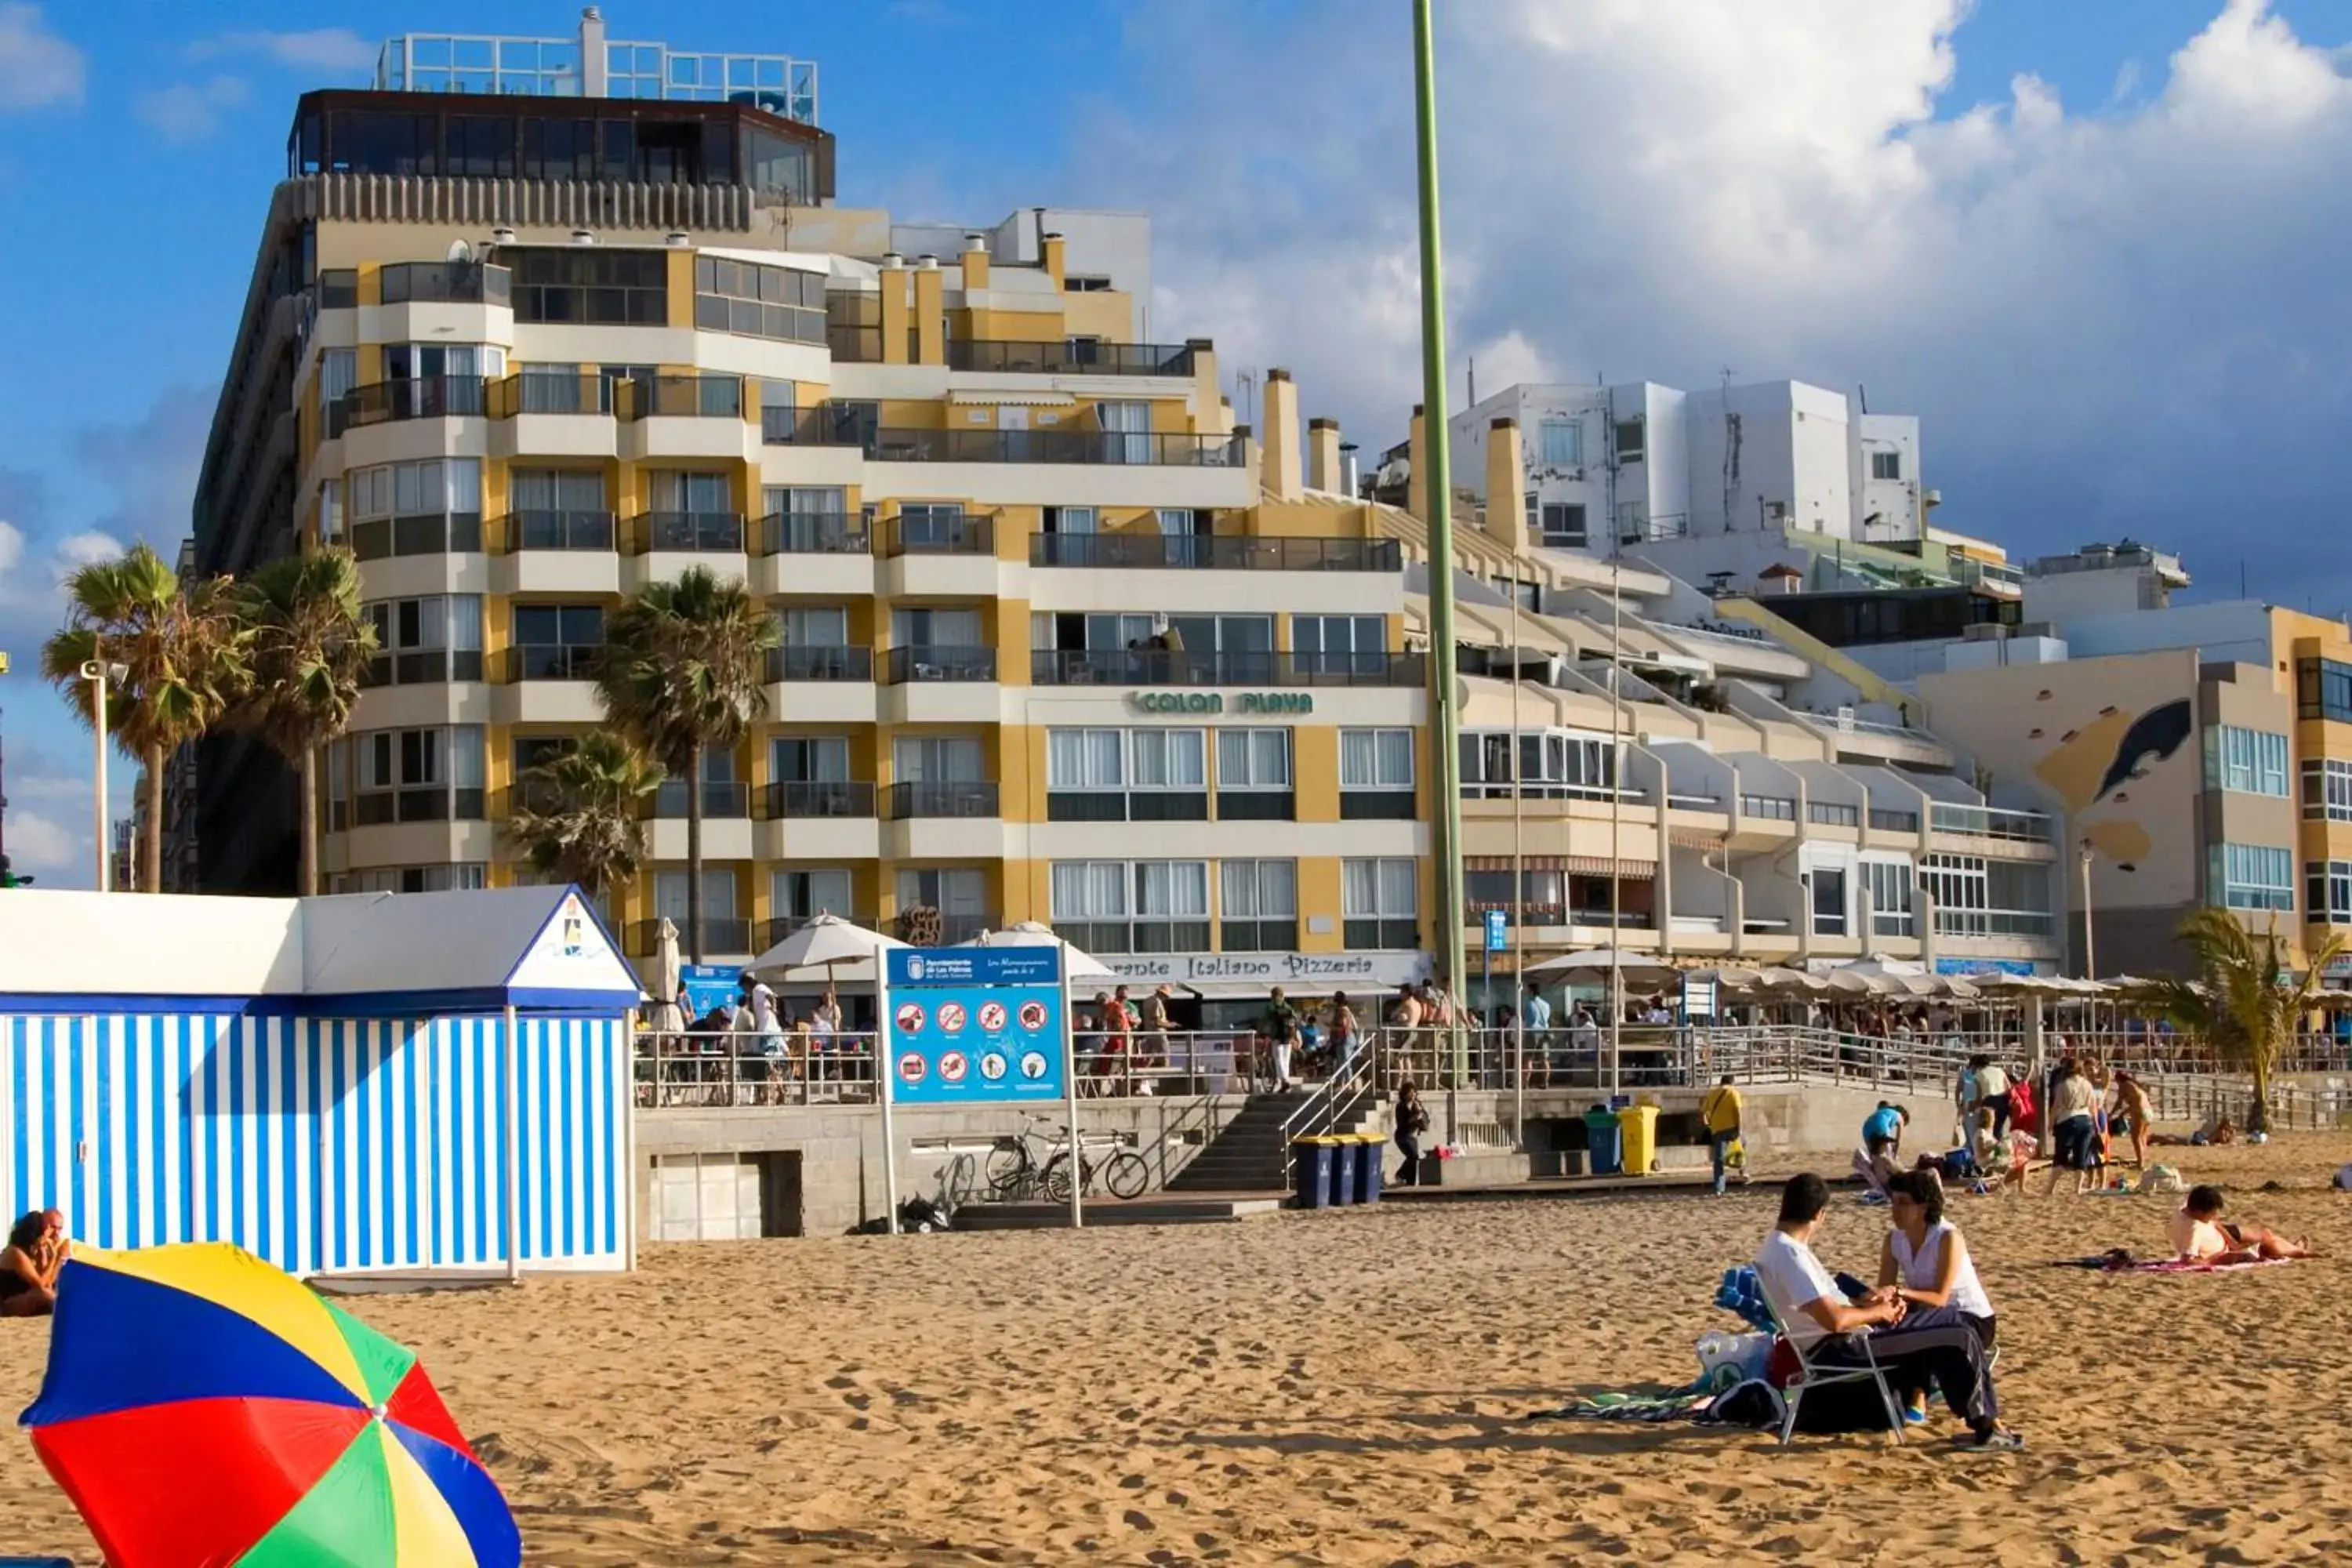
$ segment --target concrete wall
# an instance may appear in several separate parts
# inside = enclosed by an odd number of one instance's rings
[[[1951,1147],[1958,1122],[1948,1087],[1941,1083],[1879,1089],[1808,1084],[1742,1084],[1745,1142],[1753,1157],[1785,1168],[1810,1155],[1826,1174],[1843,1171],[1846,1155],[1860,1145],[1862,1124],[1883,1099],[1905,1105],[1913,1117],[1905,1145],[1913,1152]],[[1570,1127],[1596,1100],[1591,1091],[1530,1090],[1526,1097],[1528,1137],[1536,1175],[1557,1171],[1559,1152],[1582,1148],[1580,1130]],[[1477,1091],[1429,1097],[1433,1137],[1452,1136],[1474,1147],[1507,1135],[1517,1101],[1509,1091]],[[1661,1148],[1702,1146],[1696,1113],[1705,1089],[1631,1089],[1637,1103],[1654,1103],[1659,1108]]]

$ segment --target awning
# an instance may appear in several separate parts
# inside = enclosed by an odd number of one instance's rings
[[[959,389],[949,392],[948,402],[952,406],[1040,406],[1063,408],[1077,406],[1078,400],[1072,395],[1046,392],[966,390]]]
[[[1612,861],[1606,857],[1530,855],[1517,858],[1507,856],[1465,856],[1463,861],[1465,871],[1509,872],[1516,864],[1528,872],[1549,871],[1604,878],[1612,873]],[[1655,862],[1620,860],[1616,863],[1618,876],[1627,880],[1650,880],[1655,878]]]

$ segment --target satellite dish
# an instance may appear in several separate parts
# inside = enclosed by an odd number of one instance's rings
[[[474,251],[469,242],[462,237],[451,242],[446,253],[446,260],[452,263],[470,263],[474,258]]]

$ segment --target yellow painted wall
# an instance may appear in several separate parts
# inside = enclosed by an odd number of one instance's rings
[[[1301,726],[1292,731],[1294,797],[1296,816],[1299,822],[1328,823],[1339,820],[1339,731],[1335,726]]]

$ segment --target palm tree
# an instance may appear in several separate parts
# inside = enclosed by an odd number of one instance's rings
[[[2248,1131],[2266,1131],[2269,1098],[2276,1062],[2291,1045],[2302,1021],[2316,1009],[2326,970],[2345,948],[2345,938],[2333,934],[2308,955],[2308,963],[2299,983],[2288,974],[2275,922],[2259,937],[2226,910],[2210,907],[2196,910],[2184,920],[2177,933],[2191,950],[2194,977],[2156,979],[2134,994],[2135,1001],[2186,1031],[2206,1037],[2223,1064],[2244,1068],[2252,1078],[2253,1100]]]
[[[612,731],[596,729],[554,756],[524,771],[516,780],[515,805],[506,829],[535,871],[544,877],[577,884],[593,901],[635,878],[646,847],[641,805],[658,787],[663,773]]]
[[[687,785],[688,921],[690,962],[703,961],[702,874],[703,763],[711,748],[730,749],[766,710],[764,655],[781,641],[778,625],[740,581],[719,579],[708,567],[693,566],[673,582],[646,584],[613,616],[596,669],[595,684],[610,721],[623,736]]]
[[[142,886],[161,889],[164,759],[173,751],[203,736],[219,721],[246,682],[245,636],[233,612],[230,583],[221,576],[183,584],[173,568],[142,542],[116,560],[85,564],[67,578],[68,624],[43,645],[41,671],[89,723],[95,723],[90,684],[80,672],[92,660],[122,667],[124,674],[107,697],[107,726],[122,751],[143,764],[148,830],[143,850]]]
[[[358,561],[349,550],[335,546],[314,554],[284,556],[263,564],[236,590],[235,606],[249,638],[250,683],[244,696],[228,715],[232,724],[250,731],[299,768],[300,804],[300,893],[311,897],[319,893],[319,756],[320,749],[343,735],[377,638],[362,610]]]

